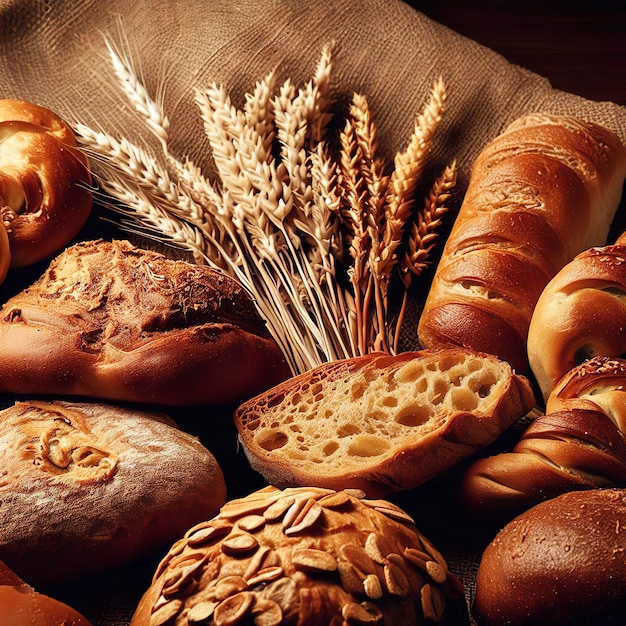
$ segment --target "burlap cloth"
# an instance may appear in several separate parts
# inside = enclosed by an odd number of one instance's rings
[[[309,79],[325,43],[337,43],[333,75],[339,108],[347,103],[355,90],[366,95],[377,122],[382,152],[389,159],[406,144],[413,122],[434,80],[442,75],[449,89],[448,109],[432,153],[431,168],[438,168],[456,158],[460,169],[459,194],[464,190],[473,160],[483,145],[515,118],[527,112],[542,111],[575,115],[607,125],[626,142],[626,109],[611,103],[591,101],[552,89],[547,80],[510,63],[497,54],[437,24],[399,0],[263,0],[58,0],[1,0],[0,5],[0,97],[17,97],[48,106],[72,122],[81,121],[139,141],[136,120],[115,86],[104,41],[105,36],[129,50],[150,93],[161,95],[172,124],[171,133],[175,153],[188,155],[207,167],[211,166],[192,89],[214,82],[225,84],[237,105],[258,79],[274,68],[282,81],[289,77],[298,85]],[[446,496],[449,478],[397,498],[416,518],[422,529],[444,549],[453,569],[465,583],[471,603],[474,574],[482,547],[495,530],[470,523]],[[138,598],[148,584],[158,554],[144,562],[88,580],[49,590],[82,611],[96,625],[127,625]],[[206,443],[222,460],[232,496],[247,492],[261,482],[250,474],[230,428],[227,409],[210,416],[208,408],[199,414],[179,416],[185,426],[202,434],[202,424],[222,418],[223,432],[217,436],[214,426]],[[86,233],[97,234],[100,221]]]

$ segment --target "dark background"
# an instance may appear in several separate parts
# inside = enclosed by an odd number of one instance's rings
[[[573,1],[529,0],[524,1],[488,0],[479,1],[463,0],[406,0],[409,5],[456,31],[500,53],[508,60],[548,78],[553,87],[595,100],[607,100],[626,106],[626,0],[606,0],[578,2]]]

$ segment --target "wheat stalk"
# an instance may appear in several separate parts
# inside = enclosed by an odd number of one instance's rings
[[[392,173],[378,154],[377,129],[365,97],[355,93],[343,130],[339,134],[339,156],[335,159],[327,134],[334,100],[331,87],[332,46],[324,47],[312,78],[299,89],[289,79],[278,85],[275,71],[271,71],[245,95],[243,109],[236,109],[224,87],[214,84],[195,92],[195,101],[210,147],[217,180],[209,180],[194,161],[177,158],[169,149],[170,122],[161,106],[146,90],[126,54],[107,42],[113,68],[123,93],[156,141],[160,152],[78,123],[75,128],[85,151],[99,163],[102,188],[115,199],[123,228],[187,249],[197,262],[208,263],[232,275],[247,289],[294,373],[303,372],[321,363],[381,349],[390,352],[397,350],[397,337],[406,306],[411,281],[426,261],[454,176],[447,170],[433,187],[423,210],[415,217],[410,206],[441,116],[446,95],[442,80],[435,83],[404,152],[396,154]],[[403,304],[395,329],[388,296],[389,283],[401,258],[397,276],[405,289]]]

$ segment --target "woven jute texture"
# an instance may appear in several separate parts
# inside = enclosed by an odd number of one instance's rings
[[[226,87],[238,107],[255,82],[273,69],[281,81],[289,77],[298,86],[310,78],[324,44],[336,44],[332,79],[339,110],[347,105],[355,91],[365,95],[375,118],[383,157],[389,160],[405,145],[417,115],[436,77],[442,76],[449,92],[446,115],[432,150],[430,166],[435,171],[456,158],[459,168],[459,191],[465,188],[474,159],[482,147],[520,114],[539,111],[573,115],[608,126],[626,142],[626,109],[612,103],[591,101],[553,89],[546,79],[514,65],[497,54],[431,20],[398,0],[150,0],[0,0],[0,96],[29,100],[51,108],[71,122],[80,121],[139,142],[151,142],[116,86],[106,46],[106,39],[130,55],[149,92],[160,96],[171,122],[172,152],[190,157],[210,172],[210,157],[193,97],[195,88],[215,82]],[[139,595],[148,583],[154,562],[150,561],[54,591],[86,614],[96,626],[127,625]],[[452,527],[449,536],[432,538],[445,544],[449,561],[466,586],[470,603],[482,538],[472,542],[472,529]],[[434,515],[462,517],[433,501],[446,492],[441,485],[400,498],[435,535],[448,525]],[[229,473],[246,464],[230,437],[233,458],[223,460]],[[227,473],[227,479],[243,491],[253,483]]]

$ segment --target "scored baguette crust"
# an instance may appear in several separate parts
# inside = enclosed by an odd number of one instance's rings
[[[372,496],[415,487],[492,442],[508,427],[535,404],[529,381],[513,372],[508,364],[493,357],[458,348],[402,353],[396,356],[374,354],[325,364],[268,390],[238,407],[234,416],[241,443],[252,467],[262,474],[270,484],[280,486],[315,485],[338,489],[356,486]]]
[[[215,514],[226,498],[226,488],[221,469],[212,454],[194,437],[182,431],[165,415],[109,405],[64,402],[22,401],[0,412],[0,448],[3,452],[0,464],[0,559],[33,585],[56,584],[127,564],[167,545],[192,525]]]
[[[235,402],[251,396],[286,378],[289,371],[279,347],[270,337],[247,292],[233,279],[207,267],[169,259],[158,253],[139,249],[124,241],[99,241],[83,242],[69,248],[56,258],[38,281],[7,301],[0,312],[0,390],[8,393],[75,395],[162,405],[185,405]]]
[[[530,324],[528,338],[528,354],[531,367],[545,400],[558,382],[565,374],[585,360],[597,356],[621,357],[626,351],[626,245],[614,245],[588,249],[578,255],[551,280],[539,298]]]
[[[494,354],[507,361],[520,373],[528,373],[526,342],[533,309],[544,287],[560,268],[586,248],[605,244],[611,222],[617,209],[626,172],[626,149],[612,132],[599,126],[569,117],[534,114],[519,119],[486,146],[475,162],[466,194],[438,265],[418,326],[419,345],[430,348],[454,344]]]
[[[506,525],[484,551],[476,577],[476,592],[473,611],[477,623],[483,626],[602,626],[624,624],[626,620],[626,606],[623,601],[626,584],[626,560],[623,556],[626,545],[626,491],[622,489],[594,489],[567,493],[533,507]]]
[[[171,549],[161,562],[131,621],[131,626],[191,626],[197,624],[227,626],[239,624],[271,624],[277,626],[321,626],[401,624],[405,626],[446,625],[467,625],[469,621],[462,587],[437,549],[415,528],[413,520],[402,509],[386,501],[363,499],[362,493],[305,487],[284,490],[268,487],[242,498],[227,502],[216,517],[193,527]]]

